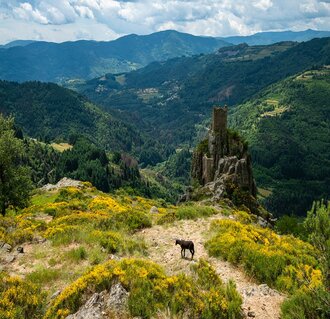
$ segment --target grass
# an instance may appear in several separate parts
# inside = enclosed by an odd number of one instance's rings
[[[24,210],[20,214],[0,219],[0,236],[6,236],[13,234],[18,238],[20,243],[32,241],[34,237],[45,238],[46,242],[29,246],[29,254],[24,254],[19,261],[19,268],[13,270],[16,274],[25,277],[26,281],[33,282],[40,291],[44,291],[48,301],[55,290],[62,290],[87,272],[93,266],[100,267],[109,260],[109,254],[115,254],[123,258],[132,257],[144,257],[147,252],[147,247],[142,237],[137,233],[142,229],[153,225],[161,218],[165,221],[185,219],[195,219],[214,215],[219,211],[209,206],[199,206],[192,204],[177,207],[160,200],[156,201],[136,196],[129,196],[125,193],[118,193],[112,196],[101,192],[96,192],[94,188],[87,185],[82,189],[72,187],[50,192],[39,192],[34,195],[32,201],[33,205]],[[148,263],[139,266],[139,272],[134,274],[127,274],[128,280],[135,282],[131,287],[125,280],[121,283],[134,294],[130,301],[131,314],[147,317],[168,309],[173,316],[181,316],[188,302],[187,296],[191,294],[198,296],[198,300],[194,303],[194,307],[200,307],[200,302],[204,302],[206,309],[209,305],[204,298],[206,298],[195,278],[167,277],[163,273],[159,276],[155,284],[152,278],[143,284],[145,270],[149,271]],[[188,293],[182,300],[173,295],[173,291]],[[209,309],[202,318],[212,318],[215,310]],[[151,206],[156,206],[159,212],[155,214],[149,214]],[[190,308],[190,313],[203,313],[202,309]],[[218,307],[222,303],[220,299],[215,302],[214,307]],[[127,265],[124,271],[128,273],[132,270]],[[40,212],[46,217],[40,221]],[[227,298],[224,290],[221,298]],[[9,226],[11,230],[10,234],[6,230]],[[218,298],[211,294],[209,298]],[[163,285],[158,287],[156,283]],[[45,306],[44,300],[41,306]],[[227,289],[236,290],[232,287]]]
[[[66,251],[65,257],[69,260],[77,263],[83,260],[86,260],[88,256],[86,249],[84,247],[80,246],[80,247],[72,249],[67,252]]]
[[[201,206],[193,205],[189,204],[191,205],[184,205],[180,206],[176,209],[172,209],[167,211],[163,214],[159,214],[156,218],[155,223],[158,224],[163,224],[172,223],[176,220],[191,219],[195,220],[199,218],[204,218],[209,217],[218,213],[219,213],[219,211],[213,207],[209,206]]]
[[[26,276],[26,279],[38,285],[48,285],[53,282],[58,280],[61,276],[61,269],[47,268],[43,266],[38,266],[37,269],[30,273]]]
[[[32,196],[31,200],[31,204],[34,205],[40,206],[45,205],[50,203],[54,203],[58,195],[56,192],[43,192]]]
[[[65,152],[63,151],[68,150],[72,149],[73,146],[67,143],[51,143],[51,146],[56,150],[60,152]]]

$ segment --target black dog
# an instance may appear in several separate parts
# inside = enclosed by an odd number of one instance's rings
[[[193,259],[194,253],[195,252],[194,247],[194,243],[191,241],[179,240],[177,239],[175,244],[177,245],[178,243],[181,247],[181,257],[185,257],[185,250],[188,248],[192,256],[191,259]]]

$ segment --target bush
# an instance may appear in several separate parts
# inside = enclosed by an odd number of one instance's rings
[[[158,224],[162,224],[171,223],[175,221],[175,220],[192,219],[197,220],[195,219],[209,217],[219,212],[213,207],[207,206],[185,205],[184,206],[180,206],[175,210],[169,210],[165,213],[163,214],[159,214],[159,215],[156,220],[157,225]]]
[[[139,211],[122,211],[124,212],[119,212],[111,214],[106,220],[102,221],[99,227],[106,230],[108,229],[112,229],[116,230],[121,229],[125,229],[129,231],[136,231],[145,228],[151,227],[152,224],[150,216],[146,213]]]
[[[298,292],[288,299],[284,301],[281,307],[281,319],[326,319],[330,318],[330,292],[320,286],[319,288],[306,291],[300,291]]]
[[[88,273],[69,286],[53,301],[44,318],[49,319],[61,318],[63,313],[67,315],[76,311],[81,305],[87,293],[109,289],[113,283],[119,281],[130,293],[128,303],[129,309],[132,316],[140,316],[144,318],[149,318],[155,315],[157,311],[169,310],[170,314],[177,315],[185,315],[192,319],[197,318],[209,319],[214,318],[233,318],[238,319],[242,318],[240,310],[242,301],[232,282],[224,285],[213,269],[207,262],[202,261],[193,267],[197,278],[192,278],[185,275],[172,276],[168,277],[159,266],[149,261],[136,259],[124,259],[120,261],[112,260],[95,267]]]
[[[224,220],[218,220],[211,223],[211,229],[215,232],[215,236],[206,243],[206,247],[211,256],[221,257],[235,264],[241,264],[249,275],[253,276],[261,282],[265,282],[269,285],[285,291],[293,292],[298,289],[313,288],[320,286],[323,278],[321,271],[317,269],[317,259],[318,251],[309,244],[291,236],[279,236],[271,230],[258,227],[251,225],[244,225],[236,221]]]
[[[11,277],[4,274],[0,272],[0,319],[8,319],[27,318],[36,319],[41,317],[43,313],[43,306],[45,303],[45,294],[41,292],[39,288],[34,284],[28,281],[21,279],[17,277]]]
[[[107,252],[112,254],[117,253],[131,253],[136,252],[145,253],[146,247],[145,242],[133,239],[132,239],[126,235],[126,237],[122,232],[106,231],[108,232],[94,232],[93,235],[97,233],[100,240],[100,245],[107,250]]]
[[[303,225],[303,219],[296,216],[291,216],[285,215],[281,217],[280,217],[276,223],[275,228],[278,233],[283,234],[291,234],[302,239],[307,239],[307,234],[305,229]]]

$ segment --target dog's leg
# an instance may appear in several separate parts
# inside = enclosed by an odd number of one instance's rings
[[[193,259],[194,254],[194,250],[192,248],[190,251],[192,256],[191,259]]]

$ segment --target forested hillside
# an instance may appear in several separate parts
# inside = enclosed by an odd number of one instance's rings
[[[38,82],[29,82],[21,84],[10,82],[0,81],[0,112],[5,115],[14,115],[16,124],[22,128],[24,132],[30,136],[46,141],[51,141],[55,140],[64,141],[74,140],[79,135],[86,136],[91,140],[107,149],[131,151],[135,145],[141,145],[142,139],[137,132],[130,127],[113,118],[111,115],[103,112],[84,97],[74,92],[51,83],[45,84]]]
[[[234,108],[229,118],[231,125],[245,136],[248,141],[255,166],[255,171],[259,187],[269,188],[270,192],[265,199],[266,207],[279,214],[289,214],[293,213],[302,215],[310,206],[314,198],[325,199],[330,195],[330,143],[329,139],[330,133],[330,71],[329,67],[307,71],[270,86],[247,102]]]
[[[127,152],[134,155],[145,165],[154,163],[155,160],[160,161],[164,160],[169,154],[173,152],[170,147],[158,147],[158,141],[150,139],[131,125],[124,123],[108,113],[103,111],[98,107],[83,96],[52,83],[28,82],[21,84],[12,82],[0,81],[0,113],[14,116],[16,125],[22,128],[23,132],[30,137],[36,138],[41,141],[50,142],[54,141],[61,142],[68,142],[72,143],[79,137],[83,136],[103,149],[110,151]]]
[[[248,36],[234,36],[223,38],[227,41],[234,44],[246,43],[250,45],[270,44],[282,41],[298,41],[296,42],[308,41],[314,38],[330,37],[330,31],[320,31],[308,29],[309,30],[294,32],[295,31],[265,32],[261,32]]]
[[[230,121],[235,128],[242,131],[251,144],[251,152],[256,165],[258,184],[271,190],[263,193],[269,195],[265,201],[270,210],[279,214],[290,213],[303,214],[310,206],[313,199],[325,197],[330,192],[326,182],[329,175],[325,170],[320,173],[320,168],[327,167],[328,147],[322,136],[327,136],[329,115],[326,110],[328,106],[329,92],[325,89],[328,79],[299,82],[290,79],[280,84],[277,90],[280,98],[287,99],[284,103],[296,105],[294,111],[278,113],[282,116],[263,116],[261,121],[256,123],[273,137],[271,144],[264,144],[265,139],[271,138],[260,133],[252,137],[252,124],[250,120],[256,111],[252,107],[235,109],[236,105],[250,98],[271,84],[304,70],[330,63],[330,38],[317,39],[301,44],[282,43],[270,46],[251,47],[244,45],[220,49],[217,54],[187,58],[178,58],[162,63],[155,63],[137,71],[117,76],[111,75],[90,81],[78,88],[93,100],[101,104],[105,110],[113,110],[124,120],[129,120],[140,130],[151,136],[157,136],[162,143],[176,147],[184,145],[193,148],[196,136],[203,135],[208,125],[207,119],[211,106],[215,104],[227,104],[240,119]],[[307,120],[313,125],[305,127],[302,123]],[[173,168],[167,171],[171,171],[171,176],[175,176]],[[315,144],[316,138],[323,141]],[[303,85],[310,85],[308,91]],[[313,144],[313,149],[308,148]],[[310,130],[310,134],[305,133]]]
[[[163,62],[155,62],[140,70],[125,74],[109,75],[73,86],[92,100],[102,106],[103,110],[81,95],[53,84],[34,82],[19,84],[4,81],[0,83],[0,112],[14,115],[16,122],[27,135],[48,142],[75,142],[81,135],[104,150],[126,152],[134,156],[142,167],[168,161],[157,168],[158,172],[182,183],[188,183],[190,154],[188,149],[193,148],[197,140],[206,132],[210,107],[215,104],[228,104],[233,113],[232,125],[246,136],[250,143],[259,186],[266,189],[263,193],[267,207],[278,214],[289,213],[303,213],[308,209],[313,199],[324,197],[330,193],[327,184],[328,173],[325,168],[329,166],[325,159],[329,157],[326,142],[312,143],[328,133],[328,114],[322,107],[328,106],[327,74],[316,77],[301,76],[304,80],[286,80],[274,86],[279,98],[273,104],[267,102],[262,109],[265,115],[255,117],[263,119],[252,124],[256,110],[253,106],[256,94],[270,85],[289,76],[313,67],[330,64],[330,38],[323,38],[299,44],[285,42],[268,46],[251,47],[244,45],[221,49],[215,54],[178,58]],[[263,145],[265,138],[273,140],[272,144]],[[241,108],[236,105],[254,97]],[[158,180],[154,173],[146,172],[154,180]],[[258,134],[251,130],[258,124]],[[305,128],[303,121],[311,122]],[[273,100],[272,96],[263,99]],[[182,145],[186,151],[181,152]],[[177,190],[182,187],[174,185]]]
[[[107,42],[100,42],[83,40],[79,41],[59,43],[35,42],[28,45],[0,48],[0,79],[22,82],[32,80],[62,82],[72,79],[90,79],[108,73],[127,72],[144,66],[153,61],[161,61],[178,56],[212,52],[221,47],[229,45],[225,40],[209,37],[200,37],[171,30],[159,32],[144,36],[134,34],[122,37],[116,40]]]
[[[226,104],[231,106],[242,102],[267,86],[286,77],[310,68],[314,65],[321,65],[330,63],[330,38],[325,38],[294,45],[289,43],[283,43],[270,46],[252,47],[241,45],[234,47],[220,49],[217,54],[173,59],[163,63],[155,62],[142,69],[124,75],[111,75],[93,80],[76,88],[101,105],[107,110],[116,110],[121,118],[132,123],[141,130],[152,136],[156,135],[163,143],[175,145],[195,143],[196,129],[195,125],[200,123],[208,117],[210,108],[215,104]]]

